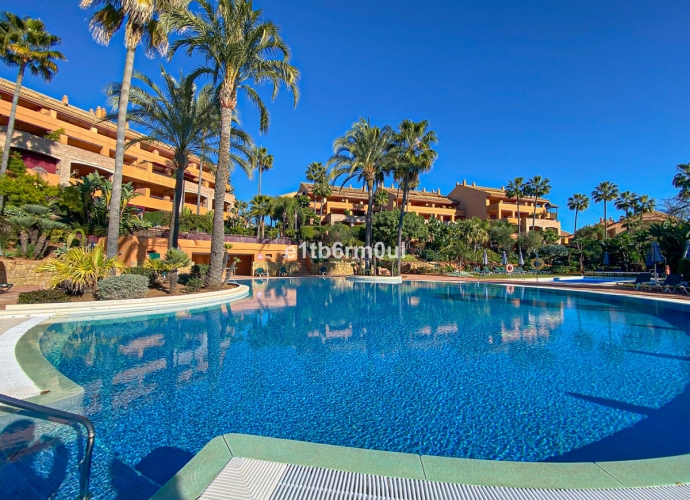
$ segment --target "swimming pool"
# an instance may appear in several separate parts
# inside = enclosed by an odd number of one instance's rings
[[[97,498],[147,498],[213,436],[233,432],[410,453],[498,460],[539,461],[598,461],[649,458],[690,452],[690,438],[684,427],[690,416],[690,338],[686,312],[678,306],[622,297],[476,283],[407,282],[401,285],[353,284],[341,279],[256,280],[250,299],[205,310],[116,321],[66,323],[50,326],[41,339],[41,351],[54,366],[85,389],[85,411],[97,427],[98,443],[92,485]],[[56,497],[67,498],[72,494],[63,486]]]

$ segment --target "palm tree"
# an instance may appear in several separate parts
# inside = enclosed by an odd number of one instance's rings
[[[254,170],[258,171],[258,195],[261,195],[261,191],[262,173],[272,169],[274,165],[274,156],[268,153],[267,148],[260,146],[253,146],[251,153],[251,170],[254,171]]]
[[[684,200],[690,199],[690,162],[685,164],[680,164],[676,167],[678,171],[673,179],[673,186],[680,190],[679,197]]]
[[[577,226],[578,216],[580,212],[586,210],[589,206],[590,199],[587,195],[583,194],[574,194],[573,196],[568,198],[567,206],[571,210],[575,212],[574,229],[573,234],[574,236],[577,230]]]
[[[175,248],[169,248],[166,254],[163,262],[168,273],[169,286],[170,294],[175,293],[178,282],[178,268],[187,267],[190,263],[190,259],[186,252]]]
[[[112,37],[124,24],[126,54],[124,72],[121,84],[118,105],[115,160],[112,180],[113,184],[112,199],[109,208],[109,217],[106,252],[108,258],[114,257],[118,251],[118,246],[120,202],[122,194],[122,174],[124,158],[127,113],[135,53],[138,45],[143,42],[149,55],[157,51],[163,55],[169,46],[167,37],[169,30],[163,14],[171,10],[184,9],[188,2],[184,0],[81,0],[80,8],[101,7],[90,16],[89,29],[97,43],[108,45]]]
[[[266,216],[271,215],[272,211],[272,197],[265,195],[255,195],[250,202],[250,214],[257,219],[257,237],[264,238],[265,234],[264,220]]]
[[[376,191],[374,195],[374,206],[380,210],[378,211],[382,211],[384,206],[388,204],[389,198],[389,192],[385,189],[381,188]]]
[[[539,198],[549,193],[551,189],[549,178],[543,178],[540,176],[535,176],[528,180],[526,186],[526,194],[534,197],[534,202],[533,221],[532,230],[535,230],[536,222],[537,203]]]
[[[631,213],[635,203],[635,201],[638,197],[637,194],[630,191],[624,191],[619,194],[615,201],[614,205],[616,209],[625,212],[625,217],[628,218]]]
[[[394,166],[394,159],[391,150],[393,135],[392,129],[388,126],[381,128],[371,125],[370,121],[360,118],[344,136],[335,140],[333,148],[335,154],[327,161],[332,170],[332,179],[343,178],[341,190],[345,183],[354,178],[359,182],[363,181],[366,186],[368,195],[368,207],[366,215],[365,247],[371,247],[372,239],[373,199],[376,182],[388,171]],[[367,273],[370,268],[369,264],[370,258],[369,252],[365,254],[365,266]]]
[[[45,24],[40,20],[27,17],[21,18],[14,14],[5,11],[0,17],[0,59],[11,67],[19,67],[7,127],[5,144],[0,165],[0,175],[5,173],[8,165],[17,107],[25,71],[28,69],[32,75],[41,77],[45,81],[49,83],[58,72],[56,61],[65,60],[65,56],[60,52],[52,49],[61,43],[61,39],[51,34],[45,30]],[[3,196],[0,194],[0,209],[3,205]]]
[[[506,195],[510,198],[516,200],[517,210],[517,215],[518,237],[519,237],[521,233],[520,206],[520,199],[526,197],[526,187],[523,177],[516,177],[509,182],[505,191]]]
[[[428,130],[428,121],[424,120],[416,123],[406,118],[399,124],[399,130],[394,136],[393,140],[396,159],[393,170],[398,178],[402,179],[403,195],[398,225],[397,244],[397,272],[400,276],[402,253],[402,232],[408,194],[410,189],[410,183],[416,183],[419,179],[420,175],[430,170],[438,155],[432,148],[438,141],[435,132]]]
[[[180,75],[179,81],[169,74],[161,66],[161,75],[164,84],[162,89],[150,78],[138,72],[134,72],[134,78],[140,80],[146,87],[131,86],[129,99],[132,107],[128,115],[129,121],[142,127],[148,134],[129,143],[140,142],[161,142],[172,146],[176,182],[172,206],[170,232],[168,243],[168,248],[177,248],[178,244],[180,206],[184,189],[184,175],[190,156],[200,154],[204,139],[204,130],[213,126],[213,112],[216,108],[213,102],[212,88],[205,87],[198,91],[193,75]],[[106,93],[116,109],[123,85],[115,83],[106,88]]]
[[[313,183],[312,191],[315,198],[319,199],[320,203],[319,218],[322,218],[324,200],[333,193],[330,185],[328,182],[329,178],[327,168],[320,162],[313,162],[306,168],[306,178]]]
[[[648,195],[642,195],[636,197],[633,201],[632,206],[632,210],[634,214],[650,213],[656,209],[656,200]]]
[[[172,25],[183,31],[182,37],[174,42],[170,50],[171,55],[178,50],[184,48],[188,55],[199,54],[205,59],[205,65],[196,71],[210,75],[215,85],[220,109],[221,126],[218,161],[214,197],[214,222],[209,271],[207,275],[207,288],[216,289],[221,286],[225,251],[224,244],[224,198],[229,179],[230,155],[230,141],[233,111],[236,109],[238,94],[242,93],[258,108],[260,116],[260,131],[264,133],[268,131],[270,120],[268,110],[254,87],[265,82],[272,84],[274,98],[281,83],[293,92],[295,106],[299,96],[297,84],[299,71],[289,63],[290,51],[280,34],[279,28],[273,22],[262,19],[262,10],[254,10],[252,0],[218,0],[212,4],[210,0],[197,0],[201,8],[200,13],[179,9],[169,14]]]
[[[615,200],[619,194],[619,190],[617,185],[609,181],[603,181],[591,192],[592,199],[597,203],[603,202],[604,206],[604,238],[605,240],[608,236],[607,202]]]

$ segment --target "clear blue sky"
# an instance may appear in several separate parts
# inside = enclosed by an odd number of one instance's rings
[[[271,105],[272,125],[267,136],[258,136],[256,113],[246,101],[239,104],[245,128],[275,155],[275,169],[264,177],[264,193],[279,194],[295,190],[309,161],[325,161],[331,153],[332,141],[362,115],[376,123],[396,125],[404,118],[428,119],[440,138],[439,159],[421,185],[447,193],[461,179],[499,187],[515,176],[546,175],[553,183],[551,198],[559,206],[565,230],[572,230],[572,216],[565,207],[567,197],[576,192],[590,193],[596,183],[608,179],[627,189],[661,199],[675,193],[670,181],[677,163],[690,161],[690,4],[679,0],[638,1],[540,0],[469,2],[465,1],[359,0],[260,0],[266,16],[279,24],[294,53],[293,62],[302,70],[302,99],[295,111],[286,91]],[[35,78],[27,77],[25,85],[56,97],[68,94],[71,103],[86,108],[104,105],[103,88],[109,81],[121,79],[124,55],[121,35],[104,48],[92,41],[78,0],[0,0],[0,8],[44,19],[50,31],[63,38],[62,49],[70,61],[63,63],[59,74],[49,86]],[[256,192],[256,183],[237,171],[232,175],[239,198],[248,199]],[[155,75],[161,60],[148,60],[139,52],[134,66],[141,71]],[[189,70],[198,63],[178,54],[168,66],[169,71]],[[588,223],[600,217],[603,207],[594,204],[580,219]],[[2,66],[0,76],[15,79],[14,70]]]

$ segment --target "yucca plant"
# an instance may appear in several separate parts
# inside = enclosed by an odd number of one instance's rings
[[[63,286],[73,293],[83,293],[94,289],[99,280],[112,275],[114,270],[125,269],[125,264],[117,258],[107,258],[104,247],[99,244],[92,248],[76,247],[70,249],[60,256],[47,259],[37,267],[37,272],[46,273],[47,277],[47,282],[52,288]]]

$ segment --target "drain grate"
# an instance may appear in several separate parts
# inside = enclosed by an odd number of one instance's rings
[[[463,485],[401,478],[396,478],[269,462],[250,459],[233,458],[200,497],[201,500],[381,500],[686,500],[690,498],[690,485],[647,488],[569,490],[554,490]]]

